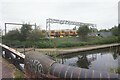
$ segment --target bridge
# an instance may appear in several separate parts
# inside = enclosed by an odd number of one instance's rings
[[[2,57],[10,61],[19,69],[23,71],[24,71],[23,68],[24,67],[20,64],[24,64],[25,55],[24,54],[17,51],[1,43],[0,42],[0,47],[2,50],[1,51]]]
[[[104,72],[101,73],[97,71],[91,70],[75,67],[69,66],[62,64],[60,64],[51,59],[50,57],[39,52],[32,51],[31,50],[29,54],[25,55],[24,54],[17,51],[1,43],[0,44],[0,48],[2,48],[1,53],[3,58],[4,58],[11,61],[17,68],[24,72],[27,78],[55,78],[79,78],[77,79],[84,78],[82,79],[89,78],[91,80],[93,78],[97,78],[97,80],[119,80],[118,77],[120,75],[116,74],[115,74]],[[24,68],[22,65],[20,64],[24,64]]]

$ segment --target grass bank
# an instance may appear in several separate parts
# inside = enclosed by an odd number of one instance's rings
[[[119,41],[118,38],[119,37],[113,36],[111,37],[104,38],[98,37],[88,37],[88,40],[86,41],[82,41],[78,38],[74,37],[69,38],[65,38],[59,39],[60,38],[54,39],[52,39],[48,41],[39,41],[36,45],[37,48],[55,48],[53,47],[60,48],[75,47],[77,47],[89,45],[99,45],[104,44],[117,43]]]
[[[16,68],[14,72],[14,80],[24,80],[25,76],[24,78],[24,73],[19,70]]]
[[[23,48],[24,47],[29,48],[29,47],[44,48],[64,48],[77,47],[89,45],[96,45],[107,44],[116,43],[120,41],[118,37],[114,36],[106,37],[107,38],[100,37],[94,36],[96,37],[89,37],[85,40],[87,41],[80,41],[82,40],[78,37],[67,37],[61,38],[47,39],[41,39],[38,41],[24,41],[22,42],[14,40],[16,41],[8,41],[4,43],[12,47],[18,47]]]

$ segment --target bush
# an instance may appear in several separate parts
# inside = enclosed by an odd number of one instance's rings
[[[119,41],[118,38],[119,37],[113,36],[112,37],[108,37],[104,38],[96,39],[87,43],[90,45],[94,45],[92,44],[96,45],[99,44],[104,44],[117,43]]]
[[[67,40],[63,39],[65,40],[59,39],[61,40],[57,39],[58,40],[50,39],[50,40],[46,38],[38,39],[40,40],[35,42],[31,41],[27,40],[28,41],[21,41],[15,40],[9,41],[11,40],[7,41],[9,40],[3,40],[3,43],[11,47],[16,47],[23,48],[25,46],[27,48],[35,46],[35,47],[40,48],[55,48],[53,47],[61,48],[74,47],[78,47],[88,45],[98,45],[105,44],[116,43],[120,41],[118,37],[114,36],[105,38],[97,37],[89,37],[88,41],[84,42],[82,42],[78,40],[74,41],[74,40],[70,38],[72,40]]]
[[[86,45],[86,42],[60,42],[62,43],[58,43],[57,48],[61,48],[70,47],[77,47]]]
[[[36,43],[36,47],[39,48],[53,48],[54,46],[54,44],[50,41],[38,41],[40,42]]]

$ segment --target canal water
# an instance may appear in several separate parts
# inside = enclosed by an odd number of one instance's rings
[[[83,52],[69,54],[67,55],[62,55],[62,58],[61,56],[57,57],[60,59],[58,60],[61,64],[62,63],[66,65],[74,66],[78,67],[83,68],[94,70],[102,72],[105,71],[113,73],[115,73],[115,68],[116,70],[119,66],[120,69],[120,62],[119,64],[120,56],[119,52],[118,47],[113,47],[115,48],[110,48],[95,50]]]

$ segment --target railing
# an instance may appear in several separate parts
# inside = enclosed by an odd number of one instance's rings
[[[0,48],[2,48],[2,49],[1,53],[3,58],[7,59],[7,60],[12,62],[18,69],[24,72],[24,63],[25,55],[24,54],[17,51],[16,50],[9,47],[5,45],[0,43]]]

